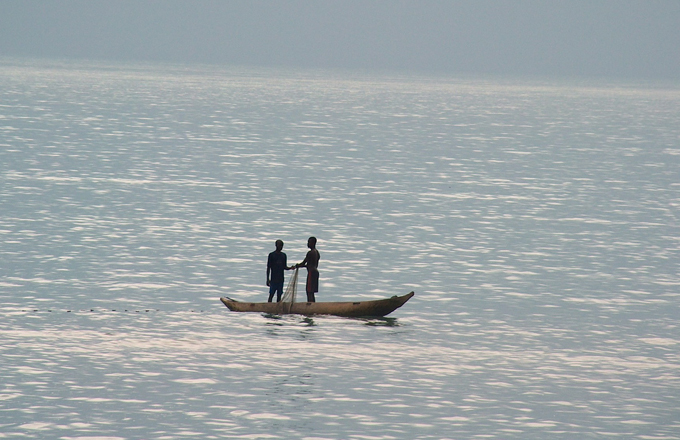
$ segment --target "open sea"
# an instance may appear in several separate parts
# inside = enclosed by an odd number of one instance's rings
[[[345,439],[368,440],[413,439],[680,439],[680,84],[456,78],[321,71],[0,59],[0,439]],[[318,301],[368,300],[415,292],[415,297],[383,320],[230,313],[218,297],[266,302],[266,261],[276,239],[283,239],[290,264],[302,261],[309,235],[319,238],[321,284]]]

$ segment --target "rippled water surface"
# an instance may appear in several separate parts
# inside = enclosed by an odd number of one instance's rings
[[[68,439],[283,438],[332,439],[578,439],[589,438],[680,439],[680,251],[680,90],[675,86],[439,79],[331,73],[4,60],[0,71],[0,438]],[[217,299],[222,296],[251,301],[266,301],[265,262],[277,239],[283,239],[290,263],[303,260],[309,235],[319,237],[321,284],[319,301],[374,299],[415,291],[416,297],[385,319],[359,319],[230,313]]]

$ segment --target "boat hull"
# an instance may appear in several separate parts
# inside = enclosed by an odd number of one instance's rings
[[[381,317],[389,314],[401,306],[414,296],[414,291],[402,296],[395,296],[386,299],[366,301],[342,302],[313,302],[283,303],[268,302],[262,303],[241,302],[227,298],[220,298],[221,302],[232,311],[241,312],[254,312],[275,314],[324,315],[331,315],[345,317]]]

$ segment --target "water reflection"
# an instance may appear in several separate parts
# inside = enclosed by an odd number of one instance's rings
[[[305,324],[307,325],[305,326],[315,326],[316,324],[313,318],[306,316],[300,321]]]
[[[569,439],[596,436],[648,439],[677,437],[680,403],[678,309],[677,181],[680,95],[677,91],[455,81],[355,79],[284,73],[168,70],[149,67],[0,65],[0,180],[0,303],[0,388],[1,438],[419,438]],[[320,238],[322,279],[320,301],[373,299],[415,289],[424,293],[389,317],[365,319],[231,313],[216,300],[226,294],[245,299],[265,298],[263,261],[274,238],[288,242],[289,261],[302,261],[310,232]]]
[[[389,317],[382,317],[378,318],[364,318],[363,320],[367,326],[374,326],[395,327],[399,327],[400,324],[397,318]]]
[[[398,327],[400,324],[397,318],[389,317],[339,317],[320,315],[315,315],[315,319],[337,319],[352,320],[362,322],[367,326]],[[319,325],[315,321],[314,317],[302,315],[286,315],[270,314],[266,313],[260,315],[269,320],[278,321],[276,322],[268,322],[264,325],[274,325],[283,326],[286,322],[290,322],[294,320],[294,322],[304,324],[307,326],[314,326]]]

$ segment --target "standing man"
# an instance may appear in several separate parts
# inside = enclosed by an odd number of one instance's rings
[[[315,294],[319,289],[319,275],[318,266],[320,255],[315,246],[317,241],[316,237],[309,237],[307,245],[310,249],[307,254],[303,262],[296,265],[296,267],[307,267],[308,273],[306,286],[307,300],[309,302],[315,302]]]
[[[277,302],[280,302],[282,297],[284,281],[284,270],[294,269],[287,266],[287,256],[282,251],[284,244],[282,240],[276,240],[275,245],[276,249],[269,254],[266,273],[267,277],[266,285],[270,287],[268,302],[272,302],[274,293],[277,293]]]

